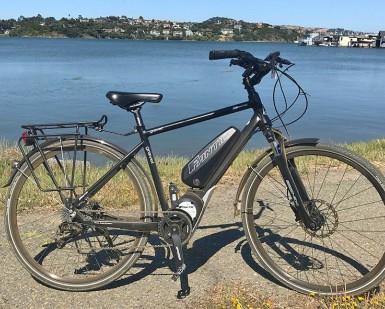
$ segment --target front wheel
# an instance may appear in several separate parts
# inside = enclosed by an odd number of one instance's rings
[[[19,168],[9,188],[5,216],[5,227],[11,246],[22,265],[38,280],[50,286],[64,290],[79,291],[91,290],[101,287],[118,278],[130,269],[139,257],[147,240],[146,233],[136,233],[108,227],[94,227],[85,225],[69,212],[66,203],[82,194],[108,171],[113,165],[125,156],[121,150],[90,137],[80,137],[49,141],[41,145],[42,152],[35,150],[29,154],[30,167],[25,161]],[[146,221],[150,218],[144,214],[152,209],[151,196],[143,176],[134,161],[123,166],[115,176],[79,209],[81,216],[87,220],[99,220],[122,217],[135,221]],[[132,268],[133,273],[138,270]]]
[[[352,295],[362,293],[378,285],[385,275],[385,179],[368,161],[345,149],[336,146],[319,144],[315,146],[295,146],[287,149],[287,158],[290,165],[295,166],[309,197],[306,203],[323,221],[321,228],[317,231],[309,230],[301,221],[293,208],[288,190],[272,157],[266,156],[253,171],[245,185],[242,202],[242,217],[245,233],[252,250],[262,265],[276,278],[289,287],[303,293],[318,293],[324,295],[332,295],[344,293]]]

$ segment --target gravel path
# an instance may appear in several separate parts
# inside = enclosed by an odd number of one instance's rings
[[[176,294],[179,288],[179,283],[171,280],[172,272],[170,268],[173,264],[170,258],[171,254],[166,248],[146,249],[145,258],[140,260],[143,270],[134,276],[124,276],[106,288],[96,291],[79,293],[60,291],[47,287],[35,281],[17,261],[5,237],[3,220],[0,220],[0,258],[2,262],[0,268],[1,279],[0,290],[0,309],[11,308],[149,308],[197,308],[202,301],[217,284],[233,281],[251,287],[251,289],[269,297],[272,301],[280,303],[285,308],[301,308],[301,300],[303,296],[282,286],[267,273],[252,259],[250,248],[247,243],[242,229],[240,216],[234,218],[232,205],[235,195],[236,185],[229,189],[220,184],[215,192],[199,228],[190,242],[185,257],[190,283],[192,290],[190,296],[182,300],[176,300]]]
[[[176,293],[179,288],[179,283],[171,280],[172,272],[170,268],[173,264],[169,257],[166,261],[164,257],[173,256],[163,248],[149,249],[146,255],[150,258],[141,260],[146,265],[140,273],[132,277],[125,276],[103,290],[77,293],[60,291],[44,286],[35,281],[17,261],[5,237],[3,220],[0,220],[0,258],[2,262],[0,268],[1,277],[0,292],[0,308],[97,308],[165,308],[169,306],[176,308],[196,307],[207,294],[216,284],[234,280],[243,284],[252,284],[258,291],[284,301],[297,294],[279,285],[253,261],[249,247],[246,242],[241,226],[240,217],[234,217],[232,204],[236,188],[229,190],[219,185],[214,195],[199,228],[190,242],[185,256],[189,277],[190,285],[192,289],[190,296],[183,300],[176,300]]]

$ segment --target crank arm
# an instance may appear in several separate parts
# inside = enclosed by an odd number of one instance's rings
[[[175,224],[176,225],[171,225],[171,234],[172,244],[171,248],[174,258],[176,268],[176,272],[174,274],[172,278],[175,282],[180,277],[180,283],[181,289],[178,291],[177,298],[180,299],[184,298],[190,294],[190,288],[188,284],[188,275],[186,271],[186,266],[184,262],[183,251],[179,226]]]

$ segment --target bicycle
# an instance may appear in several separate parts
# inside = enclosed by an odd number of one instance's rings
[[[262,132],[270,146],[247,169],[239,184],[234,204],[236,211],[240,213],[247,241],[260,264],[277,279],[288,287],[300,292],[327,295],[363,293],[379,284],[385,276],[385,249],[383,221],[385,213],[385,178],[371,163],[352,152],[338,146],[323,144],[316,138],[287,140],[279,130],[273,127],[255,87],[270,72],[286,76],[298,86],[298,94],[294,102],[301,96],[307,100],[305,92],[282,67],[294,65],[289,61],[279,57],[279,52],[272,53],[262,61],[246,51],[234,50],[210,51],[209,60],[230,59],[230,64],[243,68],[242,80],[249,97],[247,101],[196,116],[148,129],[144,125],[141,110],[145,103],[158,103],[163,99],[160,93],[134,93],[111,91],[106,94],[111,103],[133,114],[136,122],[135,130],[124,135],[138,134],[140,142],[128,152],[110,142],[88,135],[88,130],[106,131],[107,116],[103,115],[99,121],[27,125],[21,126],[27,130],[19,140],[19,146],[24,158],[14,164],[14,172],[8,183],[5,217],[6,232],[13,250],[21,264],[39,281],[54,288],[72,291],[87,291],[105,286],[134,268],[151,235],[158,236],[164,245],[171,248],[176,269],[172,279],[180,279],[179,299],[191,293],[183,253],[183,246],[188,243],[199,225],[215,186],[255,132]],[[238,112],[251,109],[251,118],[242,130],[230,127],[216,137],[188,162],[182,171],[182,181],[190,187],[181,197],[174,183],[168,185],[169,199],[165,193],[148,137]],[[142,149],[148,166],[146,170],[136,156]],[[271,119],[282,121],[282,116],[291,106],[287,105],[285,111]]]

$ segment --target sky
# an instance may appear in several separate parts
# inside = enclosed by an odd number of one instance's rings
[[[0,0],[0,19],[16,19],[20,16],[31,17],[39,14],[45,17],[54,17],[58,19],[69,16],[76,18],[80,15],[84,17],[117,16],[137,17],[142,16],[146,19],[153,19],[179,21],[201,22],[212,17],[226,17],[249,22],[262,22],[274,25],[295,25],[307,27],[343,28],[350,30],[376,33],[381,30],[385,30],[385,0],[324,0],[315,2],[308,0],[237,0],[233,1],[223,0],[196,0],[190,1],[174,0],[42,0]]]

